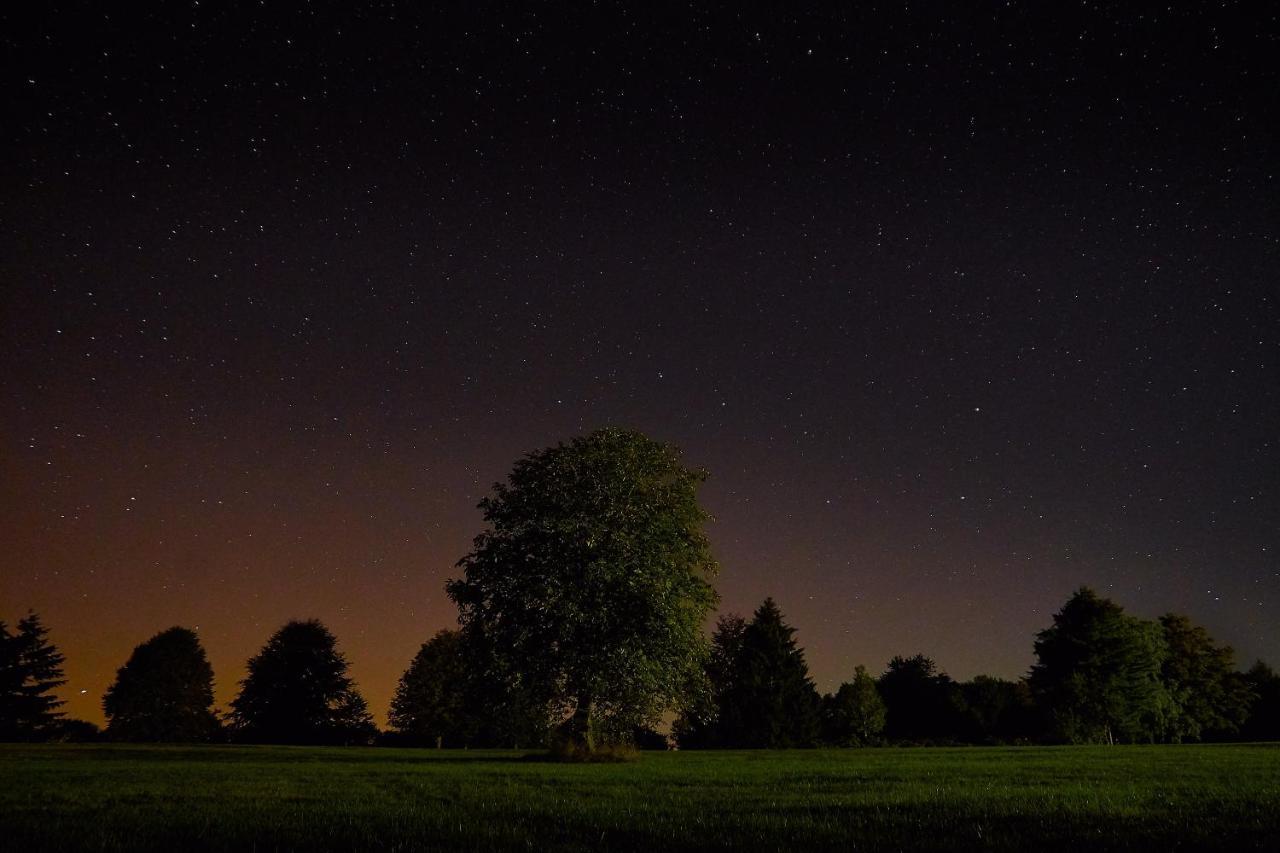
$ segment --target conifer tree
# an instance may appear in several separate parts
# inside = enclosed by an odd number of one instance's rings
[[[66,682],[62,668],[64,658],[56,646],[47,639],[48,630],[33,610],[17,622],[17,632],[12,632],[0,621],[0,741],[40,741],[56,736],[63,714],[59,709],[65,703],[52,693]]]
[[[719,740],[726,746],[742,748],[783,748],[812,746],[819,740],[820,698],[809,676],[803,652],[794,639],[795,629],[785,623],[782,613],[772,598],[768,598],[757,610],[742,634],[741,645],[733,670],[732,683],[722,700],[719,718]]]

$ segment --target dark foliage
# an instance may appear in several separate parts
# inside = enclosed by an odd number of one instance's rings
[[[949,742],[955,740],[962,730],[963,700],[958,685],[947,675],[938,671],[935,662],[921,653],[909,658],[899,656],[892,659],[877,683],[887,709],[886,734],[892,740],[915,743]]]
[[[40,741],[57,738],[63,715],[58,709],[65,703],[52,692],[65,683],[62,667],[64,658],[55,645],[47,639],[48,632],[35,612],[30,612],[17,623],[16,633],[0,620],[0,741]]]
[[[118,671],[116,681],[109,688],[103,699],[103,709],[108,722],[106,735],[110,740],[136,742],[206,742],[216,739],[220,724],[213,711],[213,672],[197,636],[190,629],[175,627],[160,633],[136,647],[127,663]]]
[[[1243,677],[1243,681],[1252,696],[1248,715],[1240,731],[1240,737],[1246,740],[1267,741],[1280,740],[1280,675],[1262,661],[1257,661]]]
[[[481,646],[458,631],[442,630],[423,645],[402,677],[391,705],[389,722],[402,744],[444,747],[499,747],[526,748],[546,745],[549,726],[548,704],[504,681],[500,672]]]
[[[683,467],[677,450],[626,430],[606,429],[527,455],[481,504],[487,526],[463,561],[464,578],[449,581],[447,592],[458,605],[463,629],[493,651],[497,678],[572,711],[566,734],[590,752],[594,732],[601,727],[622,730],[655,722],[664,711],[681,705],[707,654],[701,625],[717,599],[709,580],[716,568],[703,527],[708,518],[695,494],[706,473]]]
[[[841,684],[834,694],[822,697],[822,727],[824,744],[845,747],[875,745],[881,741],[886,721],[887,711],[874,678],[869,674],[864,666],[857,666],[852,681]]]
[[[721,745],[734,748],[783,748],[815,746],[820,739],[820,698],[809,676],[803,652],[794,640],[795,629],[786,624],[776,603],[769,597],[758,609],[742,633],[728,688],[721,699],[715,741]]]
[[[1052,627],[1040,632],[1034,646],[1037,659],[1029,679],[1036,700],[1046,712],[1050,737],[1074,743],[1151,742],[1161,738],[1177,709],[1161,678],[1167,650],[1160,626],[1125,615],[1120,606],[1087,588],[1080,588],[1056,615]]]
[[[243,742],[293,744],[368,744],[378,734],[364,700],[347,674],[348,663],[337,649],[335,637],[317,620],[289,622],[273,635],[261,651],[248,662],[248,676],[242,681],[240,694],[232,703],[231,724],[235,738]]]

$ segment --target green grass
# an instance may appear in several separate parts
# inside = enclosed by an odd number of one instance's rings
[[[898,749],[767,752],[647,753],[631,764],[568,765],[523,761],[518,753],[344,748],[233,747],[0,746],[0,851],[380,850],[489,849],[519,850],[842,849],[1168,850],[1172,849],[1275,850],[1280,843],[1280,746],[1225,745],[1092,748]]]

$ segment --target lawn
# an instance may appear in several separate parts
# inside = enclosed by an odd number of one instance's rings
[[[0,746],[0,851],[384,850],[481,849],[515,850],[848,849],[1165,850],[1171,849],[1274,850],[1280,843],[1280,746],[1223,745],[1086,748],[991,748],[645,753],[637,763],[618,765],[562,765],[524,760],[520,753],[346,748],[51,746]]]

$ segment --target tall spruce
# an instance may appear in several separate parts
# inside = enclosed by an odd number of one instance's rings
[[[213,710],[213,671],[196,634],[188,628],[174,627],[158,634],[136,647],[103,698],[103,710],[108,723],[105,735],[112,740],[134,742],[205,742],[214,738],[220,726]]]
[[[719,741],[726,746],[740,748],[785,748],[814,746],[820,738],[820,698],[809,675],[803,652],[794,639],[795,629],[785,623],[782,613],[772,598],[768,598],[756,611],[742,633],[741,644],[733,668],[732,683],[722,699],[718,723]]]
[[[248,661],[248,675],[241,683],[241,691],[232,704],[231,722],[235,738],[246,742],[292,744],[367,744],[377,733],[364,699],[348,674],[348,663],[336,646],[336,639],[318,620],[290,621],[275,633],[260,652]]]
[[[48,630],[34,611],[30,611],[18,621],[15,633],[0,621],[0,741],[42,741],[58,736],[63,714],[59,709],[65,703],[52,692],[66,683],[62,667],[65,659],[56,646],[48,640]]]

